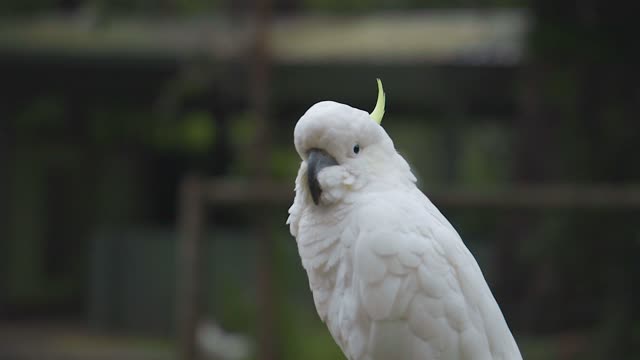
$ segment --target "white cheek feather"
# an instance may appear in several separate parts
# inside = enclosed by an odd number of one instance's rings
[[[355,177],[351,174],[342,166],[332,166],[324,169],[318,174],[318,181],[322,189],[321,202],[327,204],[331,204],[344,199],[352,188],[355,182]]]

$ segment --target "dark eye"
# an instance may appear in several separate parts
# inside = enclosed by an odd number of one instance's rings
[[[360,147],[357,143],[355,146],[354,144],[353,151],[356,155],[357,154],[360,152]]]

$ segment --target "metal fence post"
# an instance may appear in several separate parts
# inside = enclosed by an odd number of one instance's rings
[[[203,184],[199,177],[191,175],[186,177],[180,185],[179,196],[179,232],[177,248],[178,253],[177,270],[177,319],[176,323],[178,334],[178,358],[182,360],[193,360],[199,356],[196,341],[196,331],[200,314],[201,292],[200,274],[202,262],[201,253],[201,241],[203,230],[204,207]]]

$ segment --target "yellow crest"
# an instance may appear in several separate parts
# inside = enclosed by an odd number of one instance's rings
[[[376,123],[381,124],[385,111],[386,94],[384,92],[381,80],[378,77],[377,81],[378,89],[378,95],[376,105],[374,109],[370,114],[371,117]]]

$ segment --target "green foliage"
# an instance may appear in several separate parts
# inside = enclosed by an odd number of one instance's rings
[[[182,121],[182,141],[185,148],[193,151],[194,152],[204,152],[210,149],[214,142],[215,134],[214,122],[209,113],[203,111],[187,113]]]
[[[205,111],[193,111],[186,114],[178,121],[161,121],[151,124],[152,128],[150,129],[151,135],[149,139],[151,145],[160,149],[167,151],[181,151],[189,153],[205,153],[210,150],[215,143],[216,130],[214,121],[209,113]]]
[[[44,136],[51,136],[52,133],[59,135],[64,126],[64,104],[60,98],[54,95],[46,95],[40,97],[34,98],[30,104],[20,113],[16,117],[15,123],[17,134],[21,139],[29,141]]]
[[[82,5],[90,4],[100,8],[110,13],[131,13],[156,14],[171,13],[179,15],[192,15],[204,12],[211,12],[220,9],[224,4],[225,0],[178,0],[166,1],[144,0],[87,0],[79,3]],[[36,12],[44,12],[58,10],[64,6],[68,6],[68,2],[61,0],[5,0],[0,3],[0,11],[12,14],[24,14]]]
[[[311,360],[344,359],[344,356],[339,348],[331,336],[325,325],[320,320],[314,308],[293,303],[289,303],[287,307],[287,314],[282,323],[282,332],[281,337],[286,343],[282,344],[283,359],[289,360],[306,359]]]
[[[368,11],[394,10],[408,10],[426,8],[442,8],[495,7],[526,6],[526,0],[487,0],[483,1],[465,0],[301,0],[303,10],[310,11],[352,13],[360,13]],[[143,0],[92,0],[91,3],[109,13],[116,13],[164,14],[169,13],[179,15],[194,15],[219,11],[229,7],[232,0],[181,0],[165,1]],[[0,3],[0,11],[16,14],[21,14],[54,10],[62,6],[63,0],[6,0]]]
[[[208,112],[200,110],[196,110],[186,113],[176,120],[155,117],[150,112],[137,109],[118,107],[109,108],[94,108],[89,119],[89,130],[93,143],[99,146],[110,146],[114,144],[143,144],[159,150],[166,151],[182,152],[190,154],[197,154],[209,151],[215,143],[216,130],[214,120]]]
[[[230,120],[230,135],[232,146],[239,148],[245,148],[251,145],[255,141],[256,131],[255,122],[255,115],[250,112],[245,112],[234,115]]]
[[[475,186],[479,185],[490,186],[497,186],[502,183],[506,183],[510,179],[511,170],[508,164],[511,162],[509,148],[510,134],[505,128],[495,125],[488,124],[483,126],[473,126],[460,134],[459,142],[461,152],[459,162],[458,177],[461,183]]]
[[[115,105],[108,106],[96,106],[91,109],[88,118],[88,131],[92,141],[96,146],[111,146],[115,144],[124,144],[141,143],[148,136],[149,126],[154,120],[148,112],[137,109]]]
[[[219,292],[215,296],[220,308],[216,312],[217,320],[224,329],[231,332],[250,333],[255,331],[257,315],[257,306],[252,295],[247,293],[247,289],[240,286],[238,282],[228,281],[224,281]]]
[[[42,159],[29,152],[18,153],[19,165],[13,169],[13,196],[9,199],[12,206],[10,238],[20,240],[10,242],[8,248],[8,281],[9,298],[19,299],[38,298],[42,296],[44,292],[40,287],[45,277],[43,266],[44,246],[42,239],[44,235],[46,214],[44,206],[40,200],[44,196],[45,182]]]
[[[432,184],[441,182],[443,180],[442,161],[444,154],[442,135],[434,124],[423,123],[419,123],[414,119],[407,119],[395,118],[391,119],[386,119],[384,126],[396,145],[399,152],[409,163],[421,184]]]
[[[251,151],[254,151],[254,144],[257,136],[255,122],[255,117],[253,113],[249,112],[244,112],[231,117],[229,134],[234,154],[236,155],[231,172],[235,175],[248,175],[250,170],[248,161],[251,157]],[[290,180],[296,176],[299,163],[299,158],[289,141],[289,137],[286,144],[274,143],[270,153],[268,168],[270,175],[276,179]],[[276,128],[271,131],[277,132]]]
[[[20,14],[36,12],[49,10],[53,9],[60,4],[60,0],[7,0],[0,2],[0,13],[9,14],[13,15],[16,14]]]
[[[284,181],[290,181],[296,177],[298,168],[300,164],[300,160],[296,151],[295,151],[290,147],[279,147],[272,150],[271,155],[271,174],[276,179],[280,179]]]
[[[195,14],[203,12],[217,10],[225,4],[225,0],[177,0],[173,1],[173,5],[178,13],[185,14]]]
[[[561,360],[561,358],[558,349],[558,345],[553,338],[543,337],[535,337],[537,338],[529,337],[525,338],[516,336],[523,358],[530,360]]]
[[[524,6],[528,3],[524,0],[491,0],[483,1],[461,0],[303,0],[303,5],[305,10],[316,11],[358,13],[366,11],[395,10],[412,10],[426,8],[452,8],[497,7]]]
[[[354,12],[369,9],[374,6],[379,5],[377,1],[372,5],[372,1],[362,0],[350,0],[346,1],[338,0],[304,0],[304,5],[307,9],[311,10],[328,11],[350,11]]]

